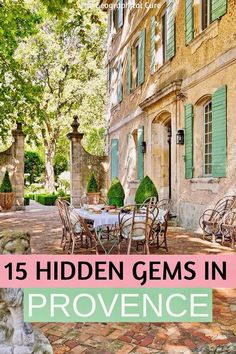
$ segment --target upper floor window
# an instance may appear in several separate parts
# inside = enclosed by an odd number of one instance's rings
[[[167,15],[166,10],[161,17],[162,31],[161,29],[162,35],[162,55],[163,65],[167,60]]]
[[[209,101],[204,107],[204,135],[205,139],[204,144],[204,175],[212,175],[212,101]]]
[[[202,30],[206,29],[211,23],[212,21],[212,0],[203,0],[201,1],[202,13]]]
[[[109,14],[109,24],[110,30],[115,32],[120,28],[123,26],[124,18],[124,0],[118,0],[113,6]]]
[[[137,41],[135,45],[135,84],[137,88],[139,85],[138,80],[138,76],[139,60],[139,42]]]

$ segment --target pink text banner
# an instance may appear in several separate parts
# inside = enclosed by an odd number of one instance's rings
[[[236,261],[236,255],[132,255],[128,256],[120,255],[103,255],[95,256],[77,255],[0,255],[0,288],[94,288],[98,287],[111,288],[123,288],[127,287],[132,288],[142,287],[153,288],[183,288],[187,287],[196,288],[236,288],[236,273],[235,269]]]

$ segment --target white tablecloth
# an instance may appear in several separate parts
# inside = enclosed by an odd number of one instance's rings
[[[86,219],[92,220],[94,223],[94,228],[98,228],[103,226],[106,225],[114,225],[118,223],[118,214],[114,214],[104,211],[100,214],[97,214],[93,212],[87,210],[81,209],[76,209],[80,216]],[[159,209],[158,217],[157,218],[157,222],[162,222],[164,221],[164,217],[166,213],[166,211],[161,209]]]
[[[106,212],[105,211],[100,214],[97,214],[93,212],[87,210],[81,209],[76,209],[80,216],[86,219],[93,220],[94,222],[94,228],[98,228],[103,226],[106,225],[115,225],[117,222],[118,224],[118,214],[113,214]]]

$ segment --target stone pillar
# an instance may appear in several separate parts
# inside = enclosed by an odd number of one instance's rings
[[[83,195],[82,180],[82,171],[83,165],[82,167],[83,161],[82,162],[83,150],[84,152],[81,142],[84,134],[78,132],[79,127],[78,116],[73,116],[73,123],[71,124],[72,130],[67,136],[70,141],[70,187],[71,203],[74,207],[78,207],[80,204],[80,200]]]
[[[23,124],[19,123],[17,125],[17,129],[12,132],[13,138],[14,136],[13,153],[13,157],[15,161],[15,168],[13,176],[14,180],[14,186],[13,190],[15,194],[15,208],[16,210],[20,210],[24,209],[24,142],[25,136],[22,131],[22,125]]]

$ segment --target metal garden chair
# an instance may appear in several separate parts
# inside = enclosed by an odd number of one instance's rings
[[[203,239],[208,238],[210,238],[212,242],[216,242],[217,238],[221,238],[221,233],[220,226],[222,222],[223,217],[235,206],[236,200],[236,196],[226,196],[224,197],[218,201],[213,209],[207,209],[202,215],[199,220],[199,224],[201,228],[203,231]]]

